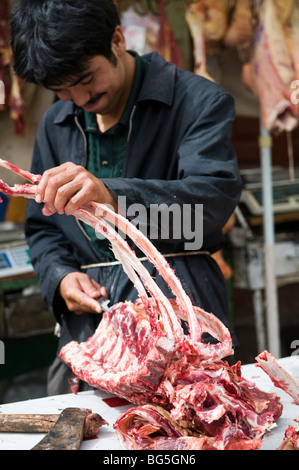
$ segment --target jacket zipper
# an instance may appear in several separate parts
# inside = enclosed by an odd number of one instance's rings
[[[78,119],[78,115],[75,115],[75,122],[83,138],[84,144],[84,160],[83,164],[84,168],[86,168],[87,160],[87,141],[86,136],[82,127]]]
[[[132,121],[136,110],[136,105],[134,105],[130,116],[129,123],[129,129],[127,139],[127,143],[128,145],[131,136],[133,125]],[[126,162],[125,163],[123,166],[122,173],[122,177],[125,177]]]
[[[135,113],[136,109],[136,105],[134,105],[134,106],[131,113],[129,123],[129,130],[127,139],[127,143],[128,143],[131,136],[132,128],[132,123],[133,117]]]
[[[84,168],[86,168],[87,160],[87,141],[86,136],[82,127],[79,122],[78,117],[78,115],[75,115],[75,121],[76,125],[80,132],[83,138],[84,144],[84,159],[83,164]],[[91,243],[91,240],[87,233],[86,233],[79,220],[77,219],[76,218],[76,222],[81,231],[90,243]]]

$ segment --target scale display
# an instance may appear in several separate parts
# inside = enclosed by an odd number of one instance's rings
[[[299,170],[296,166],[296,178],[292,181],[288,176],[287,169],[279,167],[273,167],[272,172],[272,186],[273,208],[274,214],[285,214],[297,211],[299,212]],[[257,216],[263,215],[264,210],[263,205],[263,191],[260,170],[252,169],[254,170],[244,170],[241,172],[244,188],[241,196],[241,200],[248,208],[252,215]]]
[[[24,245],[20,246],[11,247],[6,249],[0,249],[0,278],[15,276],[23,274],[32,272],[33,268],[30,260],[29,249],[28,245]]]
[[[273,209],[275,214],[282,213],[286,213],[295,211],[299,211],[299,184],[294,185],[289,185],[282,187],[273,187]],[[248,208],[253,215],[259,215],[263,214],[263,194],[262,189],[248,189],[244,189],[241,197],[241,201],[246,204]]]

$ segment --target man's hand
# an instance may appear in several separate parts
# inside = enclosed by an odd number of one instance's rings
[[[44,202],[43,214],[49,216],[56,212],[71,215],[80,207],[87,203],[92,201],[111,205],[117,211],[117,204],[115,198],[103,182],[90,173],[82,166],[76,165],[71,162],[67,162],[57,167],[55,167],[44,172],[36,190],[36,202],[40,203]]]
[[[79,315],[90,313],[101,313],[102,311],[100,305],[96,299],[102,296],[106,296],[106,289],[102,287],[87,275],[87,274],[79,272],[73,272],[66,275],[62,280],[60,284],[60,294],[64,300],[69,310]]]

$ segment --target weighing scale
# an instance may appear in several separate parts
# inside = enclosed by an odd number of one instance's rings
[[[234,227],[230,237],[233,246],[234,266],[234,283],[236,287],[247,288],[253,290],[253,299],[257,338],[259,352],[264,349],[269,349],[276,357],[280,357],[280,342],[279,317],[277,295],[277,287],[282,285],[299,281],[299,234],[296,228],[290,231],[285,229],[284,222],[291,223],[299,221],[299,168],[294,168],[293,179],[289,175],[289,169],[284,167],[271,167],[270,158],[267,166],[262,158],[262,168],[242,170],[241,175],[243,182],[243,189],[239,206],[236,211],[237,218],[241,227]],[[266,332],[264,326],[264,305],[266,309],[266,327],[268,335],[268,345],[266,341]],[[263,235],[254,227],[259,227],[262,223],[264,226]],[[265,291],[266,298],[264,303],[262,291]],[[277,234],[273,226],[275,222]]]
[[[29,255],[29,246],[21,244],[20,246],[12,244],[10,247],[6,248],[0,247],[0,278],[10,277],[14,276],[18,276],[23,274],[32,272],[33,270]]]
[[[23,274],[33,273],[33,268],[30,259],[29,248],[25,240],[23,225],[8,222],[0,223],[0,279],[22,276]]]
[[[291,214],[289,219],[292,219],[292,214],[297,219],[295,213],[299,213],[299,168],[295,168],[295,174],[298,176],[291,180],[288,175],[288,169],[283,167],[273,167],[272,172],[273,215],[282,214]],[[244,187],[240,202],[244,204],[252,217],[263,216],[264,211],[263,200],[262,175],[260,169],[250,169],[241,172]]]

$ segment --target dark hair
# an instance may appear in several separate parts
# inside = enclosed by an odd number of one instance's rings
[[[97,55],[102,55],[112,62],[115,58],[111,50],[111,42],[116,26],[120,24],[117,8],[112,0],[20,0],[13,9],[11,19],[12,48],[14,59],[14,69],[17,76],[28,82],[32,82],[46,87],[54,85],[60,85],[64,82],[77,77],[82,73],[88,60]]]

